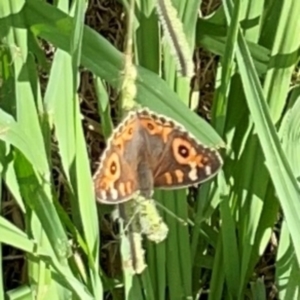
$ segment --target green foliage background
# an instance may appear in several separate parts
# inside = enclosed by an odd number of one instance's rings
[[[111,130],[109,103],[103,81],[117,89],[121,87],[124,56],[103,37],[84,24],[86,2],[75,0],[69,11],[68,1],[57,1],[56,6],[34,0],[12,0],[0,2],[0,140],[1,178],[23,213],[25,226],[21,229],[4,217],[0,216],[0,242],[25,251],[28,265],[27,284],[10,291],[4,289],[5,270],[0,267],[0,298],[19,299],[102,299],[106,291],[114,299],[214,299],[271,299],[270,290],[256,268],[272,236],[278,238],[278,248],[275,260],[269,267],[274,269],[277,295],[278,299],[299,299],[300,230],[299,145],[299,88],[296,81],[291,87],[291,78],[297,68],[299,60],[300,0],[254,0],[238,1],[224,0],[216,12],[204,18],[197,16],[201,1],[173,0],[183,24],[191,49],[200,46],[222,57],[218,69],[211,126],[188,108],[190,88],[188,81],[177,76],[175,64],[168,47],[162,43],[155,11],[155,1],[137,1],[135,42],[138,68],[137,91],[137,102],[182,123],[195,136],[208,145],[221,145],[225,140],[227,147],[223,154],[225,164],[216,181],[204,184],[199,191],[195,205],[189,208],[185,191],[156,192],[154,197],[179,217],[186,220],[190,218],[194,225],[188,228],[169,215],[162,213],[169,228],[168,240],[156,245],[146,241],[147,270],[138,276],[125,273],[123,278],[108,278],[99,266],[99,218],[93,192],[90,167],[82,125],[77,90],[79,83],[79,64],[91,71],[94,75],[104,136]],[[53,127],[66,184],[69,190],[67,202],[71,205],[71,220],[59,203],[59,196],[52,179],[51,133]],[[49,73],[46,91],[42,92],[38,74],[39,66],[47,68],[45,54],[39,46],[37,36],[57,47]],[[280,221],[280,235],[274,228],[282,211],[284,217]],[[74,251],[70,244],[70,239],[79,244],[80,251]],[[121,295],[118,290],[124,285],[125,293]],[[7,192],[1,188],[2,200]]]

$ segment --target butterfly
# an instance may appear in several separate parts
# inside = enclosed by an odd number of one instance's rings
[[[108,140],[107,145],[100,159],[100,164],[93,177],[96,198],[100,203],[109,204],[118,204],[129,200],[136,196],[141,195],[148,199],[152,196],[154,188],[167,189],[178,189],[198,184],[206,181],[215,176],[223,164],[221,156],[216,149],[206,146],[198,141],[181,125],[166,116],[160,115],[145,108],[142,108],[128,113],[127,117],[117,126]]]

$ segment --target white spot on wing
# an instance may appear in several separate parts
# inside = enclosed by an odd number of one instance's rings
[[[101,199],[106,200],[107,199],[107,195],[105,191],[103,189],[101,192]]]
[[[118,197],[118,191],[115,189],[111,189],[110,191],[112,199],[116,200]]]
[[[193,181],[197,180],[198,176],[197,175],[197,171],[196,167],[192,167],[188,175],[189,178]]]
[[[207,165],[205,168],[205,174],[207,175],[211,175],[212,171],[211,172],[211,167]]]

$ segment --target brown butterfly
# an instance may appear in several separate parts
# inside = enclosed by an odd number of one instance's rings
[[[168,189],[176,189],[186,187],[204,182],[216,175],[223,163],[220,155],[216,149],[205,146],[192,136],[180,125],[169,118],[157,114],[146,109],[139,110],[130,112],[127,116],[117,127],[113,132],[108,141],[106,149],[102,155],[99,167],[93,177],[96,196],[99,202],[107,204],[115,204],[127,201],[139,194],[147,198],[151,197],[153,192],[153,188]]]

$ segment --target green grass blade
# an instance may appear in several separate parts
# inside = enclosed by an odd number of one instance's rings
[[[14,225],[1,216],[0,219],[0,239],[1,243],[5,243],[7,244],[23,250],[27,252],[32,252],[35,246],[34,242],[31,240],[29,238],[26,234]]]
[[[238,28],[240,11],[240,1],[237,1],[234,9],[234,13],[229,27],[228,34],[227,42],[226,42],[224,55],[222,59],[221,84],[220,88],[218,88],[215,96],[213,110],[213,119],[212,121],[216,128],[219,133],[223,135],[225,127],[226,118],[228,106],[228,94],[230,85],[229,85],[234,65],[233,61],[234,57],[234,53],[237,37]]]
[[[287,221],[294,245],[298,261],[300,261],[300,250],[297,246],[300,242],[300,232],[296,230],[299,218],[300,205],[298,200],[300,196],[300,190],[288,164],[283,152],[273,124],[272,123],[266,103],[263,94],[249,51],[240,32],[238,38],[237,59],[249,109],[256,127],[256,129],[266,160],[266,165],[269,171],[275,187],[276,191],[284,212],[288,216]],[[229,21],[232,10],[232,5],[230,1],[226,1],[227,16]],[[277,170],[281,170],[279,174]]]
[[[103,290],[101,281],[98,274],[99,270],[99,238],[97,212],[96,204],[91,174],[90,173],[89,162],[86,147],[84,135],[82,127],[79,103],[77,97],[74,97],[75,105],[75,132],[76,142],[75,146],[76,152],[76,159],[75,163],[76,167],[76,174],[74,174],[77,180],[77,192],[79,208],[83,230],[89,251],[90,269],[92,280],[93,293],[97,299],[102,299]],[[77,71],[80,64],[84,21],[85,1],[79,0],[76,3],[74,22],[74,30],[71,37],[71,49],[73,72],[72,77],[73,81],[74,95],[77,88]]]
[[[290,233],[285,220],[282,225],[280,243],[278,249],[276,261],[276,282],[278,287],[280,299],[295,299],[299,298],[300,290],[299,280],[300,270],[294,250],[293,244],[291,240]]]
[[[138,69],[139,75],[137,81],[138,94],[136,100],[140,104],[148,106],[149,108],[169,116],[183,124],[189,131],[205,143],[209,145],[214,145],[222,143],[219,137],[209,124],[190,111],[180,100],[179,96],[169,88],[167,84],[156,75],[140,67]],[[120,72],[124,65],[122,55],[105,40],[86,26],[83,35],[82,64],[95,74],[116,87],[120,87],[121,77]],[[55,45],[65,50],[69,49],[68,43],[71,23],[67,15],[46,4],[41,4],[37,5],[35,1],[27,0],[24,14],[30,13],[29,21],[34,31],[42,37],[47,39]]]
[[[45,109],[49,119],[55,126],[55,134],[57,138],[59,147],[59,151],[64,172],[69,182],[71,181],[70,176],[70,171],[75,155],[76,147],[75,149],[74,116],[74,105],[72,100],[73,96],[72,88],[69,88],[69,78],[73,78],[70,67],[70,58],[68,54],[62,51],[58,50],[55,54],[52,65],[48,83],[44,99]]]
[[[300,162],[299,158],[300,148],[300,142],[299,138],[300,132],[299,133],[300,123],[300,91],[299,87],[293,90],[291,94],[289,108],[285,115],[280,128],[280,133],[282,140],[283,148],[290,163],[293,172],[299,183],[300,173]]]
[[[108,95],[105,89],[104,84],[100,78],[96,77],[95,79],[94,77],[94,84],[96,92],[97,98],[99,116],[101,116],[101,127],[103,135],[106,139],[109,137],[112,132],[113,128],[113,126],[110,114],[110,106],[109,102]]]
[[[199,18],[197,23],[196,40],[196,45],[201,46],[213,53],[217,55],[224,56],[227,39],[226,35],[227,35],[226,21],[224,15],[223,6],[219,6],[221,7],[212,15],[205,18]],[[254,61],[255,67],[260,77],[261,76],[266,73],[269,60],[269,56],[270,50],[257,43],[247,40],[247,44],[251,53],[251,55]],[[257,2],[262,2],[260,1],[254,1]]]
[[[277,123],[280,118],[286,102],[286,96],[289,90],[291,77],[295,65],[299,60],[299,48],[300,44],[298,35],[297,34],[300,30],[300,20],[299,16],[300,6],[300,2],[296,0],[292,0],[285,3],[280,12],[276,33],[271,53],[271,59],[269,63],[269,70],[264,82],[264,93],[270,108],[270,114],[274,122]],[[288,27],[294,30],[287,30]],[[279,68],[276,66],[282,66]]]
[[[150,15],[149,14],[147,7],[145,7],[145,1],[141,1],[141,9],[137,13],[137,17],[139,21],[140,25],[136,31],[136,41],[135,45],[137,54],[136,64],[144,67],[158,74],[160,73],[160,68],[161,60],[160,55],[161,49],[160,51],[159,37],[160,39],[157,17],[154,6]],[[151,40],[151,51],[148,51],[149,48],[144,46],[148,44]]]
[[[266,293],[265,286],[262,279],[258,278],[256,282],[251,284],[252,296],[254,300],[266,300]]]
[[[98,223],[97,210],[92,181],[92,177],[89,168],[89,163],[85,145],[85,141],[80,118],[79,108],[77,105],[76,128],[76,161],[77,159],[76,165],[77,191],[84,233],[89,251],[89,255],[91,271],[95,286],[94,287],[94,292],[98,300],[101,299],[103,291],[101,282],[98,275],[99,269],[99,240]]]
[[[26,286],[22,286],[15,289],[11,290],[6,293],[6,299],[13,300],[33,300],[34,298],[34,292],[30,287]]]
[[[224,191],[222,194],[223,201],[221,201],[220,206],[220,211],[223,225],[221,229],[221,234],[223,241],[223,253],[224,269],[226,278],[226,282],[228,287],[229,293],[232,298],[238,298],[239,287],[240,277],[240,261],[238,249],[238,244],[236,236],[234,218],[232,214],[231,210],[229,206],[229,194],[226,190],[226,185],[225,180],[222,184],[222,188]]]
[[[222,295],[224,287],[225,277],[224,269],[223,264],[222,257],[223,259],[222,238],[220,234],[219,236],[216,248],[216,252],[214,258],[212,273],[210,284],[211,293],[209,295],[209,300],[214,300],[223,299]]]

